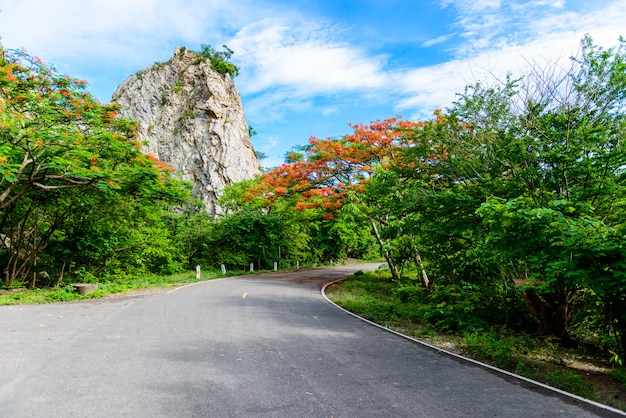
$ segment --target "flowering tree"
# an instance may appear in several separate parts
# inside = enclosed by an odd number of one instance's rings
[[[324,219],[332,219],[337,210],[346,207],[355,215],[367,219],[394,277],[400,278],[390,244],[391,240],[386,237],[384,231],[392,221],[390,213],[377,203],[383,200],[383,196],[367,195],[365,192],[377,171],[384,170],[393,165],[409,164],[414,170],[416,166],[415,161],[408,162],[401,157],[406,149],[418,146],[420,130],[424,123],[404,121],[399,118],[390,118],[385,120],[373,122],[368,125],[360,124],[351,125],[353,132],[342,137],[323,140],[314,137],[310,138],[305,156],[288,155],[287,161],[291,161],[265,174],[259,182],[247,190],[243,198],[244,202],[259,199],[269,205],[278,200],[291,200],[293,209],[298,210],[321,208],[326,211]],[[435,153],[426,153],[430,157],[434,157]]]
[[[172,170],[161,162],[140,152],[141,145],[137,138],[135,122],[117,117],[117,106],[112,104],[102,105],[84,90],[86,83],[60,74],[23,50],[0,50],[0,234],[0,248],[7,257],[4,271],[10,285],[16,276],[27,273],[51,235],[63,222],[63,214],[53,217],[43,209],[44,204],[70,196],[74,199],[80,198],[80,194],[63,192],[79,188],[95,189],[100,193],[124,193],[143,198],[183,198],[185,192],[170,175]]]

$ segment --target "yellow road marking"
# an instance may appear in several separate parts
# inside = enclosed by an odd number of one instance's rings
[[[248,294],[247,292],[244,292],[243,296],[242,294],[242,299],[246,299]]]

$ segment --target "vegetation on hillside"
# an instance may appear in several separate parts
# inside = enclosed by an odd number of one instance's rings
[[[218,51],[210,45],[203,44],[200,51],[196,53],[198,63],[209,59],[211,68],[221,74],[229,74],[231,78],[235,78],[239,73],[239,68],[230,61],[231,58],[234,51],[229,48],[225,45],[223,45],[223,51]]]

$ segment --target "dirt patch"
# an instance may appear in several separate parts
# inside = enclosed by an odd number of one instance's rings
[[[174,287],[145,287],[147,288],[136,289],[120,292],[107,294],[101,298],[105,299],[118,298],[131,297],[135,297],[154,294],[161,293],[168,290],[170,290]]]

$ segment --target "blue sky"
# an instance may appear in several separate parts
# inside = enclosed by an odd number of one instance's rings
[[[559,65],[577,52],[580,40],[588,32],[597,44],[608,47],[617,45],[619,36],[626,36],[626,0],[567,1],[563,0],[377,0],[55,0],[0,1],[0,35],[5,48],[25,48],[62,72],[89,81],[88,90],[102,102],[108,102],[116,88],[129,75],[154,63],[168,60],[178,45],[198,50],[203,43],[219,48],[224,44],[234,50],[232,61],[241,68],[235,83],[241,95],[248,123],[259,133],[252,138],[254,148],[268,156],[261,164],[266,167],[277,166],[292,147],[306,144],[311,134],[320,138],[340,136],[351,131],[348,122],[367,122],[399,115],[410,120],[430,118],[434,110],[448,106],[467,84],[500,77],[508,71],[518,75],[530,66]]]

